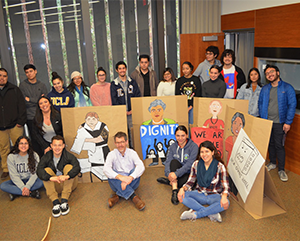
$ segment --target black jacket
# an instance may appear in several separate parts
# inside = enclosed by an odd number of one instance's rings
[[[42,149],[42,151],[43,151],[50,146],[50,143],[46,141],[43,137],[43,134],[37,126],[35,121],[34,119],[33,131],[33,135],[35,139],[38,143]],[[50,116],[51,123],[54,130],[57,136],[58,135],[63,136],[62,126],[61,115],[58,113],[57,113],[53,116],[55,117]],[[38,126],[42,127],[43,122]]]
[[[2,90],[0,90],[0,130],[4,130],[13,128],[14,127],[18,124],[23,126],[26,122],[27,119],[26,114],[26,107],[24,97],[21,91],[18,87],[13,84],[9,82],[7,82],[7,83]]]
[[[69,172],[67,175],[69,175],[70,179],[76,177],[80,171],[80,167],[79,163],[77,159],[74,155],[63,149],[63,151],[57,165],[57,170],[55,167],[53,159],[53,151],[51,150],[46,153],[41,159],[38,165],[37,170],[37,175],[40,179],[44,181],[48,181],[51,177],[51,175],[46,172],[44,169],[48,167],[52,169],[55,174],[58,170],[63,173],[63,169],[67,164],[71,164],[73,167]]]

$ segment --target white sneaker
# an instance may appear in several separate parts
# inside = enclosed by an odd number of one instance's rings
[[[266,166],[269,172],[270,171],[274,169],[276,169],[276,164],[274,164],[270,162],[266,165]]]
[[[62,203],[60,206],[62,216],[63,215],[64,215],[68,214],[70,210],[69,206],[67,202]]]
[[[208,216],[212,222],[220,222],[221,224],[222,220],[222,218],[220,214],[221,213],[217,213],[217,214],[208,215]]]
[[[194,212],[190,210],[188,211],[184,211],[180,217],[181,220],[186,220],[188,219],[192,221],[196,220],[197,216],[196,216],[195,212]]]
[[[282,170],[278,172],[279,176],[281,180],[281,181],[285,182],[288,181],[288,177],[285,171],[283,170]]]
[[[54,205],[52,209],[52,213],[53,217],[59,217],[61,214],[60,204],[55,204],[57,205]]]

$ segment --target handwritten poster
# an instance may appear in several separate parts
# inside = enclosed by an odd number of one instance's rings
[[[199,146],[202,142],[207,140],[212,142],[215,146],[219,152],[220,156],[223,157],[223,136],[224,130],[220,129],[207,128],[199,127],[193,127],[191,130],[191,139]]]
[[[245,203],[250,192],[254,182],[262,166],[265,162],[264,158],[263,158],[246,133],[243,129],[241,129],[235,142],[233,147],[227,168],[230,175],[234,183],[238,190],[240,195]]]

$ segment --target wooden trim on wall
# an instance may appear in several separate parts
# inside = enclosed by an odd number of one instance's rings
[[[222,31],[233,30],[247,29],[251,29],[255,28],[255,11],[253,10],[251,11],[249,11],[238,13],[223,15],[221,17],[221,29]]]
[[[300,175],[300,153],[298,149],[300,146],[300,115],[296,114],[290,130],[287,135],[286,141],[285,144],[286,157],[285,168],[299,175]]]
[[[180,64],[181,66],[183,62],[188,61],[192,63],[194,67],[193,73],[194,72],[199,64],[205,60],[205,52],[206,48],[212,45],[218,47],[220,53],[217,59],[219,59],[221,54],[224,50],[224,33],[203,33],[199,34],[181,34],[180,37]],[[207,41],[203,42],[202,39],[203,36],[218,36],[218,41]],[[182,76],[182,71],[181,74]]]
[[[269,8],[266,9],[256,10],[255,39],[255,47],[275,47],[290,48],[288,47],[299,48],[300,46],[300,30],[300,3],[282,6]]]

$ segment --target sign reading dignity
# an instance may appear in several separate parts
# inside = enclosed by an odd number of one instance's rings
[[[140,128],[140,134],[142,150],[143,155],[143,159],[152,158],[156,157],[157,156],[161,158],[165,158],[167,150],[171,143],[175,142],[175,129],[177,128],[178,124],[168,124],[164,125],[141,125]]]

